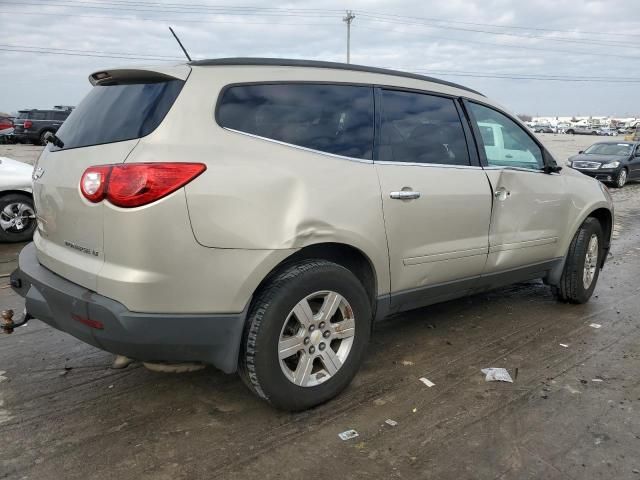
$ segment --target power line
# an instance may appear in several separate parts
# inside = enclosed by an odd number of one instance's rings
[[[630,77],[585,77],[554,75],[499,73],[489,73],[469,71],[461,71],[435,70],[416,68],[409,68],[408,70],[418,73],[427,73],[432,75],[458,76],[463,77],[497,79],[572,82],[614,83],[625,84],[640,84],[640,78]],[[102,58],[113,58],[135,60],[169,60],[179,60],[181,57],[174,57],[136,54],[132,53],[97,51],[89,50],[57,49],[47,47],[25,46],[18,46],[7,44],[0,44],[0,51],[49,55],[80,56]]]
[[[63,48],[20,45],[0,44],[0,47],[16,48],[31,49],[44,49],[48,50],[57,51],[77,53],[90,53],[111,55],[130,56],[141,56],[141,54],[137,53],[121,52],[112,52],[89,50],[67,49]],[[151,57],[159,59],[181,60],[183,57],[174,56],[149,54],[150,55],[142,55],[144,57]]]
[[[134,17],[117,16],[109,15],[90,15],[74,14],[65,13],[64,17],[103,19],[113,19],[125,21],[129,21],[133,20],[138,21],[178,23],[221,24],[254,25],[268,25],[305,26],[315,26],[336,27],[340,26],[334,22],[325,22],[305,23],[297,22],[293,23],[281,22],[257,22],[235,21],[204,20],[188,19],[177,19],[173,18],[169,19],[160,18]],[[51,16],[51,13],[41,12],[25,12],[21,11],[19,15]],[[15,12],[11,11],[4,11],[0,10],[0,13],[10,14],[15,16]]]
[[[439,25],[431,23],[419,22],[406,22],[395,20],[382,18],[362,13],[362,17],[366,20],[374,22],[390,23],[395,24],[411,26],[419,26],[431,28],[462,31],[492,35],[526,39],[543,40],[553,42],[560,42],[601,46],[621,48],[636,48],[636,45],[632,45],[618,41],[614,42],[599,41],[595,40],[572,39],[553,37],[549,37],[538,35],[528,35],[505,32],[496,32],[474,28],[458,27],[447,25]]]
[[[78,56],[86,57],[107,58],[137,60],[154,61],[168,61],[168,58],[161,58],[150,56],[143,56],[107,54],[106,55],[100,54],[93,54],[80,51],[74,52],[65,52],[48,50],[44,48],[37,49],[28,49],[19,47],[15,47],[0,47],[0,51],[27,53],[49,55]],[[179,58],[177,57],[171,61],[175,62]]]
[[[37,2],[41,5],[66,8],[73,6],[80,8],[91,8],[128,10],[122,7],[142,7],[151,12],[162,10],[174,13],[200,13],[193,10],[206,10],[226,15],[315,15],[334,16],[343,10],[320,8],[307,8],[240,6],[182,3],[153,2],[138,0],[107,0],[100,2],[95,2],[87,0],[32,0]],[[417,21],[478,26],[503,29],[525,30],[576,35],[600,35],[624,37],[640,37],[640,34],[609,32],[558,30],[535,27],[526,27],[518,25],[503,25],[487,23],[457,21],[434,18],[410,16],[367,11],[357,11],[360,15],[378,19],[380,21],[398,22],[406,24],[413,23]],[[557,37],[538,37],[549,40],[561,40]],[[479,33],[506,34],[503,32],[494,32],[478,31]],[[539,38],[530,34],[524,37]]]
[[[553,33],[588,35],[601,35],[612,36],[635,37],[640,37],[640,34],[612,32],[562,30],[552,29],[537,27],[527,27],[519,25],[506,25],[472,22],[467,22],[456,20],[448,20],[435,18],[410,16],[394,14],[390,14],[362,11],[359,10],[358,13],[363,16],[368,14],[383,17],[391,17],[413,21],[416,20],[467,25],[490,27],[494,28],[539,31]]]
[[[449,37],[438,36],[432,37],[444,41],[458,43],[478,45],[487,45],[505,48],[513,48],[523,50],[542,51],[546,53],[558,53],[578,55],[600,56],[605,55],[609,57],[638,60],[640,56],[624,55],[607,52],[599,52],[579,50],[561,50],[554,48],[542,48],[538,47],[517,45],[501,43],[489,42],[477,40],[466,40]],[[378,31],[378,29],[357,25],[357,28],[361,28]],[[390,29],[393,31],[404,33],[402,30]]]
[[[131,12],[141,12],[152,13],[159,11],[164,13],[189,14],[215,13],[224,15],[253,16],[261,16],[278,17],[282,16],[297,17],[306,17],[311,16],[310,13],[300,12],[288,12],[270,11],[260,12],[238,11],[213,10],[202,7],[191,10],[184,10],[184,7],[160,8],[125,8],[121,5],[109,6],[105,2],[104,6],[96,4],[90,4],[78,2],[78,4],[68,3],[75,0],[53,0],[58,3],[51,3],[52,0],[30,0],[32,1],[21,1],[20,4],[40,7],[44,6],[58,8],[70,8],[74,7],[78,8],[104,10],[111,10]],[[316,12],[312,17],[319,17],[336,18],[335,14]]]

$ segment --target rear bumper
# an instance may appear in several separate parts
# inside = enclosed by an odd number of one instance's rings
[[[15,291],[25,298],[25,307],[28,314],[89,344],[107,351],[145,361],[169,361],[173,362],[198,361],[210,364],[229,374],[236,370],[246,312],[231,314],[150,314],[131,312],[121,303],[98,294],[63,278],[42,266],[37,260],[35,245],[31,242],[20,252],[19,267],[11,276],[11,283]]]
[[[38,140],[39,140],[39,136],[37,132],[27,132],[29,133],[22,132],[18,132],[14,131],[12,135],[13,138],[17,141],[28,141],[32,142]]]

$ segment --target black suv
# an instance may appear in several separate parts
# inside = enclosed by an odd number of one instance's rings
[[[42,110],[38,109],[26,110],[21,110],[14,122],[13,140],[17,142],[24,143],[45,144],[45,138],[48,133],[55,133],[66,119],[72,111],[73,107],[64,107],[60,106],[50,110]]]

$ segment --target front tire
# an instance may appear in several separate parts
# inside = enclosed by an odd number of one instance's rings
[[[559,285],[552,286],[552,290],[557,299],[564,302],[580,304],[585,303],[589,300],[596,286],[604,252],[603,245],[603,232],[600,223],[596,218],[588,217],[576,233],[571,243]]]
[[[614,183],[615,188],[622,188],[627,183],[628,177],[628,173],[626,169],[627,168],[622,168],[618,174]]]
[[[21,242],[31,240],[36,227],[35,211],[32,199],[28,195],[13,193],[0,196],[0,242]]]
[[[292,264],[276,275],[262,288],[252,303],[247,320],[240,353],[239,372],[244,383],[257,395],[277,408],[292,411],[303,410],[325,402],[337,395],[351,382],[361,364],[370,335],[372,315],[369,297],[363,286],[351,271],[335,263],[318,259]]]

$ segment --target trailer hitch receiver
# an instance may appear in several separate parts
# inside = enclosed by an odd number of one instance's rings
[[[1,313],[2,320],[0,323],[0,328],[2,331],[2,333],[9,334],[13,333],[16,328],[24,326],[27,324],[28,320],[32,318],[29,314],[25,311],[21,319],[15,322],[13,318],[14,314],[14,310],[3,310]]]

